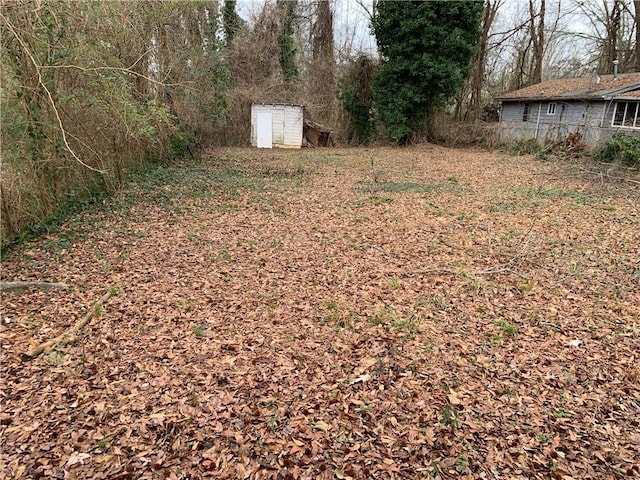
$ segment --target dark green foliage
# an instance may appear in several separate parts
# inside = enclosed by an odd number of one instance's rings
[[[373,104],[373,93],[372,88],[376,65],[372,58],[361,54],[357,59],[351,61],[340,81],[338,95],[343,108],[348,112],[348,129],[346,133],[348,142],[352,144],[366,143],[372,136],[374,129],[374,119],[372,114]]]
[[[420,130],[433,107],[443,105],[453,96],[462,85],[470,69],[470,61],[476,49],[480,31],[480,17],[483,6],[483,1],[380,1],[377,5],[372,24],[373,29],[383,60],[376,74],[374,84],[374,101],[378,114],[389,134],[401,143],[405,143],[411,134]]]
[[[640,166],[640,136],[632,135],[619,132],[616,132],[609,140],[594,152],[594,157],[599,161],[610,163],[618,161],[631,166]]]
[[[277,38],[278,50],[278,57],[284,79],[288,82],[294,81],[298,78],[299,72],[296,63],[296,55],[297,51],[294,34],[294,26],[296,18],[297,0],[278,0],[277,4],[281,10],[281,20],[282,24],[280,33]]]
[[[236,10],[236,0],[225,0],[223,8],[223,26],[226,44],[228,45],[232,42],[233,38],[238,31],[245,23],[243,19],[238,14]]]

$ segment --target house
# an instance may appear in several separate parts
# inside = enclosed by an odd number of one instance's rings
[[[304,106],[289,104],[281,103],[253,103],[251,110],[251,144],[256,147],[261,148],[271,148],[275,147],[286,148],[301,148],[303,140]]]
[[[576,78],[557,79],[544,82],[507,93],[496,99],[501,102],[500,117],[501,127],[499,133],[501,140],[506,141],[533,139],[543,142],[560,140],[575,132],[579,132],[585,144],[592,147],[607,140],[614,132],[619,131],[640,135],[640,72],[633,73]]]

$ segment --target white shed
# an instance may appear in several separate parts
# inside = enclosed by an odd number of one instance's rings
[[[270,148],[274,147],[287,148],[301,148],[303,137],[304,107],[299,105],[276,103],[253,103],[251,111],[251,144],[259,148]]]

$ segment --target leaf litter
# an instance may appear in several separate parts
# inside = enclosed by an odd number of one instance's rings
[[[70,219],[56,234],[28,243],[2,261],[2,280],[59,281],[71,285],[69,291],[8,293],[2,295],[1,331],[0,478],[146,479],[390,478],[630,478],[640,476],[640,223],[638,191],[613,184],[598,184],[533,159],[479,151],[420,146],[403,149],[339,149],[265,152],[246,149],[213,149],[199,160],[161,167],[131,184],[102,208]],[[58,335],[87,315],[93,303],[112,287],[118,291],[71,340],[25,362],[22,353]]]

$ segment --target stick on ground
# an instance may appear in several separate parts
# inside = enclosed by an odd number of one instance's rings
[[[23,290],[29,288],[35,288],[40,290],[59,289],[66,289],[70,287],[66,284],[62,283],[36,282],[16,281],[8,282],[2,281],[0,284],[0,292],[11,291]]]
[[[60,335],[37,346],[22,354],[23,360],[29,360],[39,355],[46,350],[56,345],[68,343],[74,339],[77,332],[87,324],[99,311],[104,303],[113,295],[114,289],[110,289],[101,299],[96,302],[88,313],[72,327],[66,330]]]

